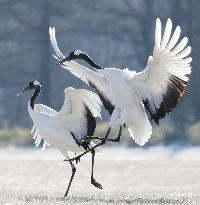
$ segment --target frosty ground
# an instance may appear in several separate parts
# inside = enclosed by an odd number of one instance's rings
[[[145,149],[139,148],[135,149],[115,148],[106,148],[103,153],[96,156],[95,167],[95,179],[102,184],[104,190],[100,190],[90,185],[91,161],[90,154],[83,158],[77,166],[77,172],[67,199],[63,199],[64,194],[70,177],[71,171],[70,165],[63,161],[62,155],[54,149],[49,149],[43,152],[37,149],[26,150],[13,148],[0,150],[0,204],[42,204],[89,204],[140,204],[144,205],[163,204],[200,204],[200,148],[187,148],[178,150],[174,147],[167,148],[162,146]]]

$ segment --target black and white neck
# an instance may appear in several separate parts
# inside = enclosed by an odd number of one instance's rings
[[[104,69],[104,68],[95,63],[87,54],[83,53],[80,53],[82,54],[79,54],[79,58],[86,61],[89,65],[96,69]]]
[[[29,102],[31,107],[34,111],[34,107],[35,101],[39,94],[40,94],[41,88],[40,84],[39,84],[37,85],[36,85],[34,89],[34,93],[30,99],[30,100]]]

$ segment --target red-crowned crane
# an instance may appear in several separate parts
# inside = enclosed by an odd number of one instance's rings
[[[90,91],[82,89],[76,89],[69,87],[64,90],[65,96],[65,100],[62,109],[58,112],[45,105],[41,104],[35,104],[35,100],[40,93],[41,89],[41,85],[38,81],[34,80],[29,83],[18,95],[23,93],[28,90],[34,90],[34,93],[30,99],[28,105],[28,111],[31,118],[34,123],[33,131],[35,131],[34,139],[37,147],[43,138],[44,141],[43,148],[50,144],[57,148],[66,158],[66,162],[69,157],[69,152],[75,153],[76,155],[89,149],[92,154],[92,165],[91,182],[96,188],[102,189],[102,186],[93,178],[94,158],[95,154],[94,143],[90,141],[84,142],[83,139],[93,136],[96,126],[95,117],[101,117],[101,101],[99,97],[94,93]],[[76,169],[73,163],[70,160],[70,164],[72,169],[72,173],[71,177],[65,196],[66,197],[72,182]]]

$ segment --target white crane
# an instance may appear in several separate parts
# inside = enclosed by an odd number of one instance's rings
[[[146,68],[140,72],[132,71],[127,68],[122,70],[115,68],[104,68],[98,65],[86,54],[78,50],[74,50],[67,58],[60,51],[57,45],[55,34],[55,28],[51,28],[49,29],[51,43],[56,54],[54,57],[58,59],[60,65],[89,85],[94,87],[102,100],[105,107],[111,115],[109,125],[109,129],[120,125],[120,132],[124,123],[127,125],[130,136],[134,139],[136,143],[142,146],[149,140],[152,133],[152,128],[145,109],[149,112],[151,118],[155,123],[159,124],[159,120],[171,112],[176,106],[185,91],[188,79],[187,75],[191,73],[191,68],[190,64],[193,58],[187,57],[191,51],[191,46],[186,47],[188,40],[185,36],[179,41],[181,30],[179,26],[176,27],[174,32],[172,32],[172,21],[168,18],[163,35],[161,33],[161,24],[160,19],[156,19],[155,39],[155,44],[153,54],[154,55],[149,57]],[[93,71],[73,61],[75,59],[80,59],[84,60],[92,66]],[[119,141],[120,134],[117,139]]]
[[[90,141],[84,142],[83,139],[93,136],[96,126],[95,116],[101,118],[101,101],[99,97],[93,92],[82,89],[75,89],[71,87],[64,89],[65,96],[65,100],[62,109],[58,112],[42,104],[35,104],[35,99],[40,94],[41,86],[39,82],[35,80],[30,82],[18,95],[23,93],[28,90],[34,90],[34,93],[30,99],[28,106],[28,111],[31,118],[34,123],[33,132],[35,129],[35,133],[34,137],[36,146],[39,146],[42,138],[44,141],[43,148],[45,149],[46,145],[50,144],[57,148],[68,160],[69,158],[69,152],[73,153],[78,154],[87,150],[90,149],[92,156],[92,163],[91,184],[98,188],[102,189],[102,186],[93,178],[94,158],[95,154],[94,143]],[[72,168],[72,173],[71,177],[65,196],[66,197],[72,182],[76,169],[73,163],[70,160],[70,164]]]

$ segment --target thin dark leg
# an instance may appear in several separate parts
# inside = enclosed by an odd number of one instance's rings
[[[103,138],[101,142],[97,144],[93,147],[89,149],[81,154],[75,157],[68,160],[64,160],[67,161],[72,161],[77,160],[84,155],[89,152],[93,149],[94,149],[106,143],[106,142],[111,130],[111,128],[110,126],[105,136],[105,138]]]
[[[120,140],[122,129],[124,127],[120,126],[120,128],[117,138],[112,139],[108,139],[105,141],[115,142],[119,142]],[[85,140],[85,138],[80,141],[83,142],[87,142],[93,140],[97,140],[95,139],[99,140],[103,140],[106,138],[96,137],[89,137],[87,138]]]
[[[117,138],[112,139],[108,139],[105,141],[117,142],[121,141],[120,140],[122,130],[122,126],[120,126],[119,132]],[[97,139],[100,140],[104,140],[104,138],[98,137],[90,137],[89,140]]]
[[[94,164],[95,150],[93,149],[91,150],[92,158],[92,166],[91,179],[91,184],[92,184],[96,187],[100,189],[103,189],[102,185],[100,184],[94,179],[93,174]]]
[[[117,138],[113,139],[112,143],[113,142],[119,142],[120,140],[122,129],[124,127],[120,126],[119,132]]]
[[[71,184],[75,174],[76,170],[76,169],[74,165],[70,160],[69,162],[72,168],[72,173],[68,187],[66,192],[64,196],[65,197],[67,197]]]

